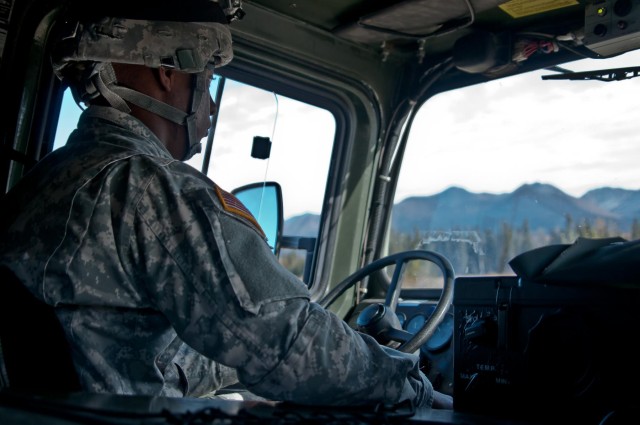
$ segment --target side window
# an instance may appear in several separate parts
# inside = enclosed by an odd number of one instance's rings
[[[68,138],[71,132],[75,129],[82,110],[79,105],[76,104],[70,90],[66,89],[63,96],[62,105],[59,119],[54,140],[53,150],[54,150],[66,144]]]
[[[640,181],[636,161],[640,154],[640,145],[637,141],[640,125],[633,112],[639,107],[640,78],[607,82],[592,80],[542,80],[542,75],[553,75],[554,71],[539,71],[440,94],[426,102],[418,113],[411,129],[395,196],[389,242],[390,252],[419,248],[437,251],[449,258],[457,275],[513,273],[508,263],[515,255],[544,245],[574,243],[577,237],[599,237],[620,236],[628,240],[640,238]],[[640,54],[635,52],[606,60],[579,61],[564,66],[575,71],[580,71],[637,66],[640,62]],[[424,286],[425,282],[415,282],[415,286]]]
[[[324,198],[330,160],[336,128],[335,119],[329,111],[318,107],[232,80],[226,79],[217,117],[215,133],[210,150],[211,156],[207,167],[203,169],[208,140],[203,138],[203,152],[186,162],[206,174],[227,192],[250,183],[272,180],[281,184],[285,219],[283,234],[287,236],[318,238],[318,221]],[[64,96],[62,109],[54,144],[54,149],[63,145],[76,125],[81,110],[67,89]],[[307,250],[288,249],[285,245],[280,253],[279,260],[292,272],[302,278],[306,264],[308,268]],[[270,155],[267,159],[252,158],[252,145],[255,137],[267,139],[270,146]],[[220,77],[216,77],[211,87],[214,100]]]
[[[247,184],[262,181],[277,181],[281,185],[283,193],[284,225],[283,236],[318,238],[318,218],[322,209],[336,128],[335,118],[329,111],[294,99],[235,81],[226,79],[222,94],[211,153],[211,159],[205,174],[227,191]],[[280,253],[279,261],[300,278],[304,277],[305,267],[310,265],[306,250],[288,249],[285,245]],[[264,159],[252,157],[253,142],[256,137],[266,139],[270,142],[270,158]],[[188,163],[201,170],[203,157],[199,155]]]

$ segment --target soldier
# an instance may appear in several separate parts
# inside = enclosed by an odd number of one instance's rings
[[[8,214],[0,244],[0,264],[9,267],[32,293],[55,309],[71,347],[73,362],[83,391],[105,393],[176,396],[204,396],[238,381],[250,391],[266,399],[325,405],[413,402],[418,406],[452,408],[452,397],[436,392],[419,367],[419,356],[398,352],[352,330],[343,320],[312,301],[305,285],[278,263],[255,220],[232,195],[183,162],[197,152],[216,108],[208,90],[215,69],[232,60],[232,42],[228,24],[242,14],[237,2],[190,0],[176,8],[160,7],[159,2],[134,1],[101,17],[97,5],[60,30],[60,41],[53,47],[53,70],[71,89],[77,101],[88,105],[65,146],[43,158],[4,200],[16,214]]]

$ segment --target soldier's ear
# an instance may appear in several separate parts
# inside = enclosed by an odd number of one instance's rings
[[[175,72],[167,68],[161,67],[154,70],[159,84],[166,91],[171,91],[175,80]]]

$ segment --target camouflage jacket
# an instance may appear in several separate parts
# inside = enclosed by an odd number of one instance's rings
[[[197,170],[173,158],[159,140],[139,121],[112,108],[92,106],[85,111],[66,145],[45,157],[5,199],[8,209],[0,243],[0,263],[8,265],[37,297],[54,306],[72,347],[74,362],[84,389],[93,392],[179,396],[201,396],[238,380],[252,392],[265,398],[311,404],[357,404],[375,402],[393,403],[409,399],[425,407],[433,401],[433,387],[418,369],[418,357],[378,345],[372,338],[355,332],[343,320],[311,301],[306,285],[280,265],[251,216],[234,209],[234,199]]]

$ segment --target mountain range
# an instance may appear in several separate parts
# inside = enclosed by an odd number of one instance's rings
[[[505,223],[509,224],[513,227],[520,227],[526,221],[531,231],[560,229],[565,227],[569,215],[573,223],[592,223],[601,222],[624,231],[629,231],[634,220],[640,219],[640,190],[631,190],[607,187],[592,190],[579,197],[574,197],[549,184],[534,183],[522,185],[511,193],[496,194],[484,193],[473,193],[459,187],[451,187],[435,195],[410,197],[394,205],[391,223],[392,230],[401,233],[409,233],[415,230],[446,230],[489,229],[496,230]],[[311,236],[317,235],[320,217],[315,214],[304,214],[286,219],[284,226],[284,235]]]

